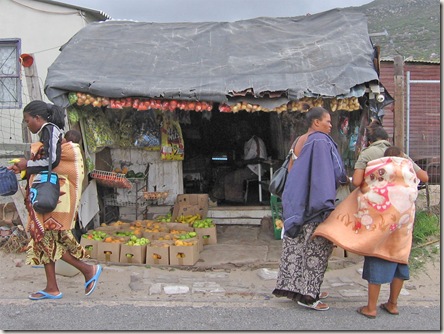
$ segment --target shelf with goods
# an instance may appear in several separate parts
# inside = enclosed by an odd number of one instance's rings
[[[114,208],[129,207],[134,208],[135,218],[136,220],[142,217],[146,214],[147,206],[149,203],[144,196],[148,188],[148,174],[144,174],[143,177],[133,178],[126,177],[125,174],[97,170],[93,170],[90,174],[91,178],[96,179],[97,184],[106,188],[111,188],[114,190],[103,197],[103,218],[105,223],[109,222],[113,219],[117,219]]]

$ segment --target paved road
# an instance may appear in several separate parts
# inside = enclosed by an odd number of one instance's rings
[[[2,330],[58,330],[79,330],[83,331],[104,330],[143,330],[147,331],[160,330],[326,330],[352,330],[356,331],[369,330],[430,330],[440,330],[440,307],[403,307],[400,316],[394,316],[381,312],[377,319],[368,319],[354,312],[352,306],[337,307],[325,312],[318,312],[298,307],[289,301],[275,302],[268,300],[258,301],[254,303],[240,301],[227,303],[215,300],[204,302],[163,302],[143,302],[87,301],[68,302],[50,301],[31,302],[20,300],[4,300],[0,306],[0,321]]]

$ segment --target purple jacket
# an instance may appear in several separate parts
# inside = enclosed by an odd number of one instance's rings
[[[282,197],[284,225],[285,234],[293,238],[297,235],[302,225],[307,223],[323,221],[335,208],[336,191],[340,183],[347,182],[347,177],[345,169],[336,144],[330,136],[322,132],[315,132],[310,134],[300,153],[287,177],[286,183]]]

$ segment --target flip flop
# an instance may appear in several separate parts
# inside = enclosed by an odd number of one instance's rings
[[[298,301],[297,303],[302,306],[308,308],[318,311],[325,311],[329,309],[329,306],[321,301],[319,300],[317,300],[317,301],[311,304],[306,304],[302,302]]]
[[[99,263],[97,266],[97,270],[95,274],[90,280],[85,283],[85,288],[86,290],[89,285],[89,284],[93,282],[93,285],[92,288],[84,295],[88,296],[94,291],[97,285],[99,277],[100,277],[102,271],[102,267]]]
[[[357,309],[357,313],[358,313],[370,319],[375,319],[376,317],[377,316],[370,315],[362,312],[364,311],[362,311],[364,307],[365,306],[361,307]]]
[[[40,290],[34,293],[35,294],[40,294],[43,296],[37,297],[33,297],[32,294],[27,297],[31,300],[54,299],[59,299],[63,297],[63,293],[59,292],[59,294],[57,295],[53,295],[46,292],[42,290]]]
[[[399,312],[392,312],[387,308],[385,303],[384,303],[380,305],[380,308],[388,313],[392,315],[399,315]]]

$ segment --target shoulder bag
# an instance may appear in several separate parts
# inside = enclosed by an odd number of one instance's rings
[[[291,158],[293,154],[293,150],[299,138],[298,136],[295,141],[293,143],[290,150],[281,167],[278,168],[273,175],[270,181],[269,188],[270,193],[281,198],[283,193],[287,177],[288,171],[288,166]]]
[[[284,189],[287,176],[288,172],[287,168],[293,152],[289,152],[286,158],[281,167],[280,167],[274,172],[272,177],[270,181],[269,188],[270,193],[276,196],[281,197]]]
[[[52,146],[52,133],[53,129],[51,129],[51,134],[49,144],[49,151],[48,149],[49,160],[48,171],[43,171],[36,175],[33,181],[32,185],[30,189],[30,199],[33,209],[37,212],[42,214],[52,212],[56,207],[58,203],[60,195],[60,189],[59,178],[56,172],[52,172],[52,150],[54,149]]]

